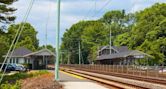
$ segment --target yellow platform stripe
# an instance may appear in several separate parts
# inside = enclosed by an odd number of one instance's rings
[[[60,72],[68,75],[78,79],[84,80],[85,78],[82,77],[77,75],[72,74],[62,71],[60,71]]]

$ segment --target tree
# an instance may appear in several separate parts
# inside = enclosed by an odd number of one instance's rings
[[[19,41],[20,42],[24,40],[26,41],[27,40],[31,40],[32,41],[31,44],[33,47],[30,49],[34,50],[37,50],[38,48],[39,41],[38,41],[37,37],[37,33],[32,25],[28,23],[25,23],[24,27],[19,39],[18,43],[19,45]],[[22,23],[18,24],[15,24],[11,25],[8,29],[7,36],[9,39],[9,41],[10,45],[13,40],[13,38],[14,38],[17,31],[20,26],[20,25],[24,24]],[[21,45],[19,46],[24,46],[22,45]]]
[[[134,22],[135,22],[134,17],[134,15],[132,14],[126,14],[124,10],[120,11],[121,10],[112,10],[114,11],[109,11],[103,15],[103,17],[99,20],[104,23],[105,23],[109,30],[111,30],[112,40],[113,44],[114,42],[114,41],[117,37],[117,36],[126,32],[128,32],[133,28],[131,28]],[[113,45],[115,45],[114,43]]]
[[[83,44],[85,45],[88,50],[89,48],[89,52],[90,52],[88,56],[88,57],[90,61],[94,61],[96,59],[98,48],[101,46],[108,45],[109,43],[109,29],[106,29],[103,23],[98,21],[93,21],[93,24],[89,26],[85,27],[85,28],[81,37],[82,39]]]
[[[16,9],[8,6],[12,5],[14,2],[18,1],[16,0],[1,0],[0,3],[0,23],[3,23],[4,25],[7,24],[14,22],[14,20],[17,18],[11,14],[15,13],[13,12],[16,11]],[[3,25],[0,29],[2,31],[4,26]]]
[[[68,61],[67,59],[73,59],[69,61],[71,62],[72,63],[78,63],[78,46],[79,42],[82,43],[82,41],[81,36],[83,31],[85,27],[91,25],[92,23],[92,21],[81,21],[77,23],[73,25],[72,25],[70,29],[67,29],[63,36],[62,40],[61,51],[63,51],[65,54],[65,58],[63,58],[67,60],[64,61]],[[83,58],[85,63],[87,63],[87,54],[88,52],[87,51],[89,50],[82,48],[82,52]],[[83,43],[81,46],[83,47]]]
[[[78,49],[79,41],[81,44],[81,50],[84,63],[89,63],[89,60],[93,60],[96,58],[94,58],[96,54],[98,46],[109,44],[108,40],[109,38],[109,30],[105,28],[104,24],[102,22],[98,21],[82,21],[78,23],[73,25],[72,26],[69,30],[67,30],[62,39],[63,43],[62,41],[61,49],[63,52],[64,50],[66,54],[65,56],[66,58],[64,59],[68,59],[68,57],[73,60],[70,60],[71,63],[78,63]]]
[[[17,48],[22,47],[24,47],[32,51],[35,51],[36,50],[33,44],[32,39],[28,36],[26,37],[25,38],[25,39],[20,41],[17,45]]]
[[[1,47],[0,54],[0,62],[3,62],[3,58],[4,60],[3,56],[6,55],[7,51],[9,47],[8,39],[9,40],[7,37],[0,35],[0,49]]]
[[[37,49],[40,50],[46,48],[50,50],[50,51],[55,53],[55,48],[51,45],[45,45],[47,46],[44,45],[42,46],[41,46]]]
[[[129,34],[124,37],[121,37],[124,35],[119,35],[117,38],[115,43],[117,44],[124,45],[120,43],[126,43],[127,40],[127,44],[130,49],[135,49],[140,50],[153,56],[154,56],[154,58],[153,62],[156,64],[162,64],[164,61],[164,57],[166,54],[166,52],[164,51],[162,51],[161,47],[165,47],[166,45],[165,41],[166,35],[166,9],[162,9],[165,8],[166,8],[166,4],[164,3],[159,4],[158,2],[151,7],[147,8],[146,9],[139,12],[136,12],[134,18],[135,16],[135,21],[131,31],[130,30],[130,34]],[[129,38],[126,38],[127,37]]]
[[[116,10],[107,12],[101,19],[94,21],[83,21],[73,25],[72,26],[71,28],[67,30],[63,37],[62,42],[61,49],[65,50],[65,49],[69,51],[71,53],[70,58],[71,58],[73,63],[77,63],[78,57],[78,42],[81,42],[82,46],[83,53],[86,54],[84,57],[87,61],[87,59],[95,60],[95,59],[97,55],[97,51],[99,46],[104,46],[109,44],[109,32],[111,29],[112,33],[112,37],[113,45],[116,46],[128,46],[129,48],[130,49],[135,50],[139,50],[151,55],[155,57],[154,58],[151,62],[155,63],[156,64],[162,64],[166,59],[163,57],[166,57],[166,51],[162,49],[165,47],[166,49],[166,4],[164,3],[157,3],[152,6],[141,11],[134,13],[130,13],[126,14],[124,10],[120,11]]]

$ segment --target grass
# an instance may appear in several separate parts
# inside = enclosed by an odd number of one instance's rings
[[[26,73],[17,73],[13,75],[7,76],[9,75],[4,76],[2,83],[0,86],[0,89],[20,89],[21,87],[20,80],[23,79],[28,78],[35,77],[45,74],[50,73],[48,71],[44,70],[40,70],[40,71],[29,73],[24,72]]]

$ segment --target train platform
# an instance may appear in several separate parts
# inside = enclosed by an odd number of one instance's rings
[[[65,70],[70,70],[71,72],[71,70],[76,73],[78,74],[82,74],[94,76],[99,78],[100,76],[103,80],[104,79],[115,81],[120,82],[126,84],[124,83],[129,84],[137,86],[140,86],[147,89],[166,89],[166,86],[161,84],[146,82],[147,81],[142,81],[130,79],[119,77],[112,76],[103,74],[95,73],[86,71],[71,69],[67,69]],[[124,89],[128,89],[130,88],[126,88]]]
[[[84,78],[83,77],[72,74],[62,71],[60,71],[59,74],[60,79],[59,80],[60,84],[62,84],[64,88],[65,89],[109,89],[107,88],[106,87],[101,85],[102,84],[98,84],[94,82]]]

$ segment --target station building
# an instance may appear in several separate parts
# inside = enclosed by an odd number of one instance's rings
[[[142,59],[146,59],[144,58],[148,59],[152,58],[152,56],[143,52],[136,50],[129,50],[127,46],[119,46],[121,47],[111,46],[112,47],[108,46],[103,46],[102,48],[101,46],[98,52],[97,60],[95,62],[98,64],[104,64],[119,65],[129,65],[134,64],[136,60]],[[111,47],[111,51],[110,50]],[[109,53],[111,52],[111,54]]]
[[[24,64],[29,64],[31,68],[29,69],[46,69],[47,67],[47,65],[50,61],[52,59],[55,57],[55,54],[49,50],[47,49],[46,48],[35,52],[33,52],[30,50],[24,47],[20,47],[20,48],[15,49],[12,54],[10,53],[7,58],[9,58],[8,63]],[[3,57],[7,57],[5,56],[7,55],[3,56]]]

